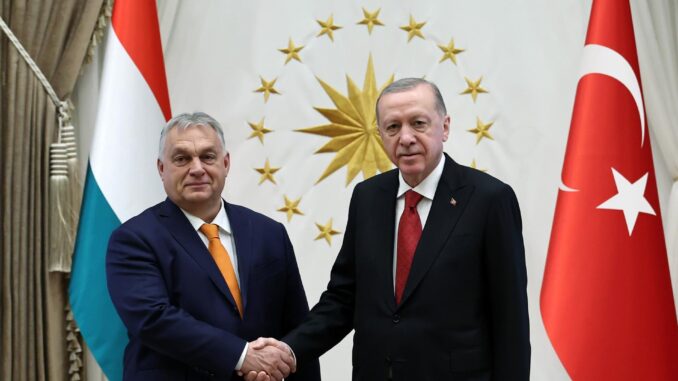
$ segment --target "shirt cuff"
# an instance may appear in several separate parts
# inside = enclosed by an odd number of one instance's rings
[[[294,361],[294,365],[296,369],[297,363],[297,359],[295,354],[290,345],[286,343],[281,341],[287,347],[289,351],[289,352],[293,358]]]
[[[246,343],[242,353],[234,369],[236,371],[240,371],[244,362],[247,352],[249,345],[249,343]]]

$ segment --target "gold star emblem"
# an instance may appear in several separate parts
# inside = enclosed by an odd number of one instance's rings
[[[406,26],[402,26],[399,28],[407,32],[408,32],[408,42],[409,42],[416,36],[421,37],[419,38],[425,39],[422,33],[421,34],[421,29],[426,23],[427,22],[418,23],[415,21],[412,15],[410,15],[409,23],[410,24]]]
[[[285,205],[276,211],[284,212],[287,214],[287,218],[288,222],[290,222],[294,214],[303,215],[303,213],[299,210],[298,206],[301,200],[301,197],[294,201],[290,200],[285,194],[284,197],[284,201]]]
[[[248,139],[250,139],[256,136],[263,145],[263,139],[265,134],[273,131],[264,127],[264,119],[262,118],[260,122],[255,124],[256,123],[248,122],[248,123],[252,130],[253,130]]]
[[[323,35],[327,35],[330,39],[331,41],[335,41],[333,39],[333,33],[334,31],[342,28],[341,26],[334,25],[333,16],[334,15],[330,15],[327,21],[316,20],[317,23],[321,26],[321,30],[317,36],[318,37],[319,37]]]
[[[265,103],[266,102],[267,102],[269,98],[270,94],[280,94],[274,87],[275,83],[277,80],[277,78],[272,80],[273,81],[267,81],[262,77],[260,77],[261,85],[258,89],[255,90],[255,92],[259,92],[264,94]]]
[[[303,46],[295,46],[295,45],[292,39],[290,38],[288,42],[288,46],[287,48],[279,49],[278,50],[286,55],[285,65],[286,64],[291,60],[294,59],[298,61],[298,62],[302,62],[300,58],[298,53],[305,47]]]
[[[471,94],[473,101],[475,102],[478,94],[483,93],[488,93],[488,91],[481,87],[480,84],[482,80],[481,76],[477,81],[473,81],[465,77],[465,81],[466,81],[468,87],[461,93],[460,94],[462,95],[467,94]]]
[[[367,67],[362,92],[351,78],[347,76],[348,97],[343,95],[319,78],[317,79],[337,109],[327,109],[315,107],[317,111],[330,121],[330,124],[301,129],[296,131],[330,137],[332,139],[322,147],[314,153],[337,152],[337,154],[317,181],[316,184],[343,166],[347,166],[347,186],[361,170],[365,179],[374,176],[377,171],[384,172],[391,168],[391,163],[386,154],[377,130],[374,104],[381,90],[393,81],[393,75],[379,90],[377,88],[372,59],[370,55]]]
[[[320,231],[318,235],[314,240],[318,240],[322,238],[324,238],[328,244],[329,245],[331,245],[331,239],[333,235],[336,235],[341,233],[341,232],[334,230],[332,226],[332,219],[330,218],[328,222],[324,225],[322,225],[316,222],[315,224],[319,230]]]
[[[481,169],[477,168],[476,160],[474,159],[473,159],[470,166],[471,168],[479,170],[483,172],[487,172],[487,169]]]
[[[464,52],[464,49],[460,49],[455,47],[454,39],[451,39],[448,45],[447,46],[443,45],[438,45],[438,46],[444,53],[443,57],[440,59],[439,63],[444,61],[447,59],[451,60],[456,66],[456,55],[460,53]]]
[[[380,9],[378,9],[374,12],[370,12],[363,8],[362,9],[364,18],[356,24],[366,25],[368,29],[368,33],[371,34],[373,29],[375,25],[381,26],[385,25],[378,19]]]
[[[264,181],[268,180],[274,184],[277,184],[273,176],[279,169],[280,171],[280,167],[276,168],[271,167],[268,159],[266,159],[265,163],[263,168],[255,168],[256,171],[261,174],[260,180],[258,184],[261,185]]]
[[[478,144],[483,138],[487,138],[493,140],[494,140],[489,131],[494,122],[492,122],[485,124],[477,117],[477,123],[476,128],[467,130],[467,131],[476,134],[476,144]]]

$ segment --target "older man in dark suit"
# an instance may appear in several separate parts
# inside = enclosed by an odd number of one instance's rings
[[[308,312],[308,305],[299,274],[293,249],[285,229],[281,224],[246,208],[225,202],[221,197],[230,164],[230,157],[224,146],[223,132],[217,121],[203,113],[181,114],[169,121],[161,134],[158,168],[168,198],[126,222],[113,233],[110,239],[106,263],[108,287],[114,304],[128,331],[129,339],[124,358],[124,380],[225,380],[240,379],[239,374],[256,369],[265,370],[262,375],[280,380],[294,370],[294,361],[288,352],[272,347],[257,349],[247,343],[261,336],[280,337],[301,322]],[[293,375],[289,380],[319,381],[319,364],[312,360],[309,366]]]
[[[448,138],[450,122],[441,94],[435,85],[425,80],[409,78],[396,81],[384,89],[377,102],[376,118],[385,150],[397,169],[371,178],[357,185],[352,196],[344,241],[333,267],[328,287],[303,324],[282,339],[295,353],[299,369],[303,369],[354,329],[353,379],[374,381],[479,380],[529,380],[530,353],[525,261],[520,211],[516,197],[510,186],[482,172],[459,165],[443,152],[443,144]],[[273,345],[286,348],[274,340],[261,340],[253,346]]]

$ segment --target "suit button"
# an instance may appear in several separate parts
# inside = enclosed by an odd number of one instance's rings
[[[400,322],[400,318],[399,314],[394,314],[392,318],[393,323],[398,324]]]

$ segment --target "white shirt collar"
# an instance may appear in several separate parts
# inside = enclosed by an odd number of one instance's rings
[[[230,222],[227,215],[225,211],[225,205],[223,199],[221,205],[219,212],[211,223],[219,226],[219,228],[229,234],[231,234]],[[208,223],[197,217],[180,208],[194,229],[198,231],[203,224]]]
[[[443,172],[445,160],[442,153],[439,162],[432,172],[422,181],[417,186],[413,188],[406,183],[400,171],[399,172],[399,186],[397,196],[399,198],[406,192],[411,189],[432,201],[434,196]]]

